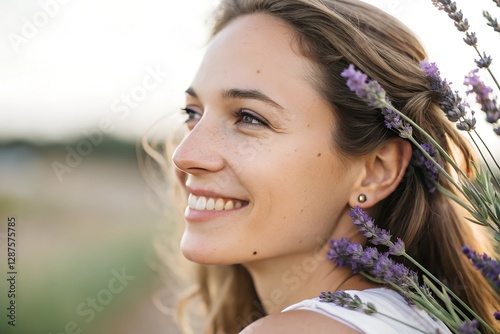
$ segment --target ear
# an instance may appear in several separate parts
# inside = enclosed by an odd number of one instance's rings
[[[366,209],[371,207],[391,194],[401,182],[411,158],[412,151],[411,144],[407,141],[401,138],[396,138],[386,142],[385,144],[374,152],[365,157],[363,166],[358,177],[355,181],[352,194],[349,199],[349,203],[350,207],[359,206]],[[358,198],[360,194],[366,195],[366,201],[360,202]]]

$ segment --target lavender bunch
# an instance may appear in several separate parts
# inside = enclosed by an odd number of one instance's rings
[[[357,70],[351,65],[340,74],[346,78],[349,88],[354,92],[365,102],[382,110],[385,120],[386,127],[399,133],[401,137],[409,140],[413,145],[413,150],[419,150],[418,154],[413,154],[412,166],[420,169],[424,175],[424,181],[430,193],[437,189],[454,200],[472,215],[475,222],[481,225],[488,226],[496,233],[500,233],[500,205],[497,201],[500,197],[495,188],[487,184],[493,179],[500,186],[496,179],[492,177],[493,173],[488,165],[489,173],[480,171],[476,168],[478,188],[459,167],[454,160],[428,133],[404,114],[392,106],[386,97],[386,93],[380,85],[368,80],[367,76]],[[437,90],[445,90],[449,92],[449,88],[442,88],[448,85],[446,81],[441,79],[436,65],[423,61],[421,66],[426,74],[430,76],[430,81]],[[456,195],[439,185],[439,175],[444,176],[472,205],[464,202]],[[442,157],[456,171],[460,179],[460,184],[444,169],[440,161]],[[429,143],[419,143],[413,135],[414,128],[427,139]],[[475,120],[467,118],[460,113],[461,123],[465,126],[475,124]],[[456,105],[451,110],[457,110],[461,108]],[[444,111],[451,118],[449,109]],[[397,117],[402,122],[393,122]],[[454,92],[452,96],[458,96]]]
[[[486,254],[479,255],[478,253],[467,246],[462,247],[462,251],[477,269],[482,273],[484,277],[488,279],[497,290],[500,291],[500,263],[490,257]]]
[[[331,248],[328,253],[328,258],[339,266],[351,268],[354,273],[360,273],[372,280],[389,285],[401,293],[407,300],[434,315],[457,333],[473,333],[480,321],[488,329],[488,325],[460,300],[454,293],[410,256],[406,253],[403,241],[397,238],[394,243],[389,232],[376,226],[372,218],[359,207],[355,207],[349,212],[354,224],[367,239],[371,245],[383,246],[387,247],[387,252],[380,252],[377,248],[369,246],[364,248],[359,244],[350,241],[346,238],[330,241]],[[320,296],[320,300],[351,309],[360,309],[368,314],[377,313],[374,305],[365,304],[358,296],[353,296],[340,290],[333,293],[324,291]],[[395,261],[392,256],[402,256],[408,260],[424,273],[424,285],[419,285],[418,274],[404,265]],[[456,306],[451,303],[449,295],[459,302],[478,319],[470,319]],[[441,306],[436,300],[434,295],[438,296],[445,306]]]

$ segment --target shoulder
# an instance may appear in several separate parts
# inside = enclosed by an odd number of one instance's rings
[[[329,334],[333,333],[340,334],[359,334],[360,332],[331,318],[314,311],[306,310],[292,310],[289,311],[264,317],[251,324],[243,330],[240,334],[279,334],[283,333],[291,334],[312,333],[323,334],[321,333]]]

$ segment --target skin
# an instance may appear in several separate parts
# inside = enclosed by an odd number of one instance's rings
[[[182,173],[188,191],[241,200],[245,205],[240,209],[223,212],[187,210],[185,230],[181,242],[181,249],[185,257],[195,262],[207,264],[244,264],[251,274],[260,298],[269,316],[253,324],[244,333],[277,333],[277,328],[288,333],[299,333],[300,324],[309,319],[308,332],[315,327],[318,333],[335,328],[346,333],[357,332],[329,318],[307,311],[279,312],[285,307],[302,300],[318,296],[321,291],[334,291],[338,289],[363,289],[375,286],[353,275],[347,269],[337,267],[327,260],[328,240],[346,237],[358,242],[364,242],[348,215],[348,210],[356,204],[368,209],[391,192],[400,181],[411,150],[401,141],[391,142],[368,156],[351,159],[341,156],[332,146],[332,126],[335,121],[331,109],[314,88],[309,79],[314,73],[314,66],[297,52],[292,30],[280,21],[264,14],[255,14],[236,19],[214,37],[186,96],[189,133],[174,153],[173,162]],[[257,90],[266,96],[266,101],[248,95],[222,94],[229,90]],[[362,192],[369,200],[361,204],[356,199]],[[234,114],[242,109],[244,114]]]

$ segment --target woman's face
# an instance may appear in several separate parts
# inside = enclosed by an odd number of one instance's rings
[[[182,253],[192,261],[210,264],[225,264],[244,263],[301,253],[309,254],[328,238],[341,218],[346,216],[351,189],[358,164],[354,161],[342,162],[332,147],[332,127],[334,122],[332,112],[308,79],[313,75],[313,66],[308,60],[298,54],[292,30],[274,18],[261,14],[241,17],[231,23],[215,36],[187,93],[186,103],[189,132],[174,154],[173,160],[176,166],[187,174],[186,185],[190,198],[185,214],[186,225],[181,244]]]

